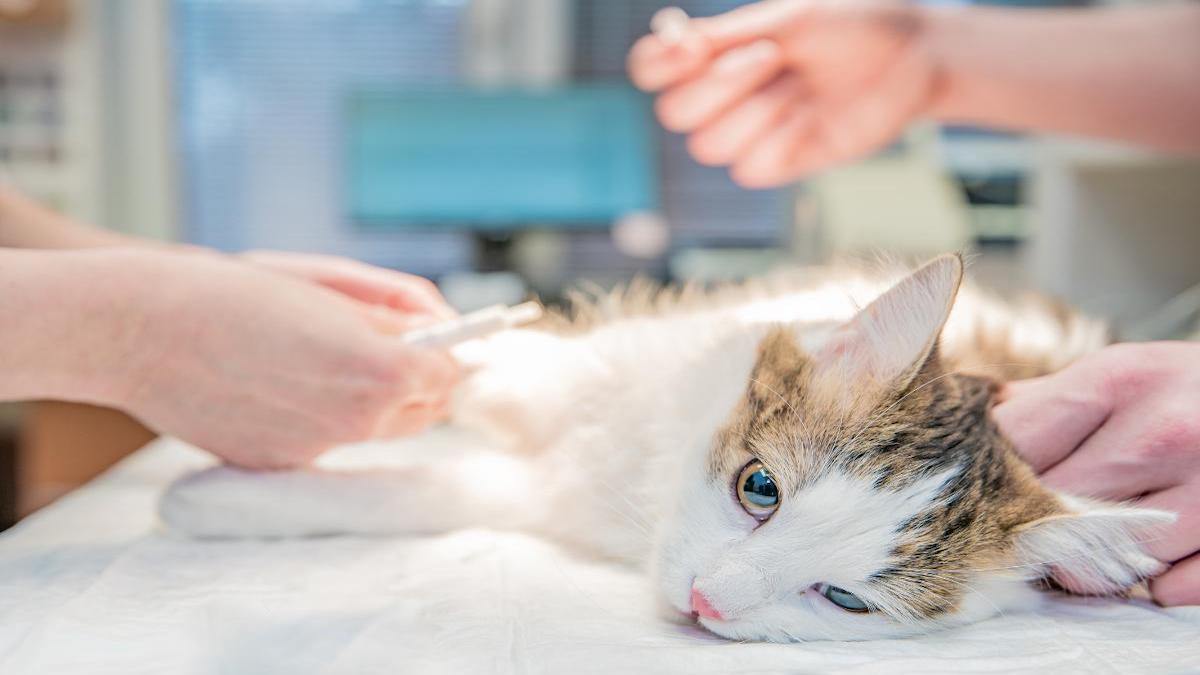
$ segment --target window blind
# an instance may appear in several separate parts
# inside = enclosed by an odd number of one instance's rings
[[[429,275],[466,267],[471,261],[471,243],[465,235],[449,232],[366,231],[352,226],[343,210],[343,108],[346,95],[357,88],[456,83],[459,71],[459,33],[466,0],[174,0],[173,29],[187,230],[192,241],[228,250],[270,246],[341,254]]]

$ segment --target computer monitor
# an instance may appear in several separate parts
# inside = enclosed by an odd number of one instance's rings
[[[508,231],[534,225],[570,228],[606,227],[627,213],[657,209],[654,138],[648,99],[624,84],[588,84],[536,90],[449,88],[362,92],[350,97],[347,110],[347,167],[346,204],[353,224],[370,228],[449,227],[480,231]]]

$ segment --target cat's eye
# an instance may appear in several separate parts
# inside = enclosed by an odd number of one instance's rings
[[[767,469],[761,462],[754,460],[745,466],[740,472],[736,482],[736,489],[738,500],[745,511],[756,519],[765,520],[771,516],[779,506],[780,499],[777,485]]]
[[[827,584],[820,584],[817,588],[818,592],[835,605],[844,610],[849,612],[860,613],[866,613],[872,611],[869,605],[853,594],[841,588]]]

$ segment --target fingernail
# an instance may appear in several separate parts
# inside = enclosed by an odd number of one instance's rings
[[[657,35],[662,43],[669,48],[679,46],[682,42],[688,28],[689,17],[685,11],[678,7],[671,6],[660,9],[651,18],[650,25],[652,32]]]

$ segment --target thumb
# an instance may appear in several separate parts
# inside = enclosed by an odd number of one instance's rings
[[[376,332],[376,338],[384,342],[383,347],[400,366],[402,376],[397,384],[397,403],[427,402],[444,398],[460,377],[460,367],[449,351],[407,344],[402,337],[404,333],[438,321],[437,317],[420,314],[403,314],[382,306],[356,303],[359,312]]]
[[[781,33],[798,29],[813,6],[808,2],[768,2],[751,3],[717,16],[692,20],[688,26],[700,34],[712,50],[719,52],[754,42],[760,39],[778,37]]]

